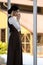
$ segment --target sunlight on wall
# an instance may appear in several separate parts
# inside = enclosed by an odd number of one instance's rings
[[[28,31],[25,27],[21,26],[21,33],[28,34],[26,33],[30,33],[29,30]]]
[[[6,28],[7,26],[7,15],[3,12],[5,11],[0,11],[0,28]]]
[[[6,15],[5,11],[1,10],[3,11],[0,10],[0,30],[3,29],[5,29],[5,35],[6,33],[5,37],[6,36],[5,38],[7,43],[7,13]]]

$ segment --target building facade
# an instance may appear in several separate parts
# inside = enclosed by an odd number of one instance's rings
[[[20,10],[21,18],[20,17],[21,31],[21,35],[22,47],[22,51],[26,53],[26,52],[32,54],[33,54],[33,0],[21,0],[23,1],[19,0],[11,0],[11,5],[16,4],[19,6]],[[43,25],[42,21],[43,23],[43,1],[42,3],[43,0],[42,1],[38,0],[37,3],[37,25],[38,23],[37,28],[37,50],[38,56],[43,56],[43,26],[42,28]],[[4,1],[0,0],[0,5],[3,4],[3,6],[5,7],[0,6],[1,7],[2,7],[2,9],[0,8],[0,15],[1,13],[0,18],[1,18],[0,21],[0,25],[1,23],[0,28],[0,40],[4,42],[7,42],[7,13],[6,15],[7,8],[6,10],[7,4],[7,0],[2,0]]]

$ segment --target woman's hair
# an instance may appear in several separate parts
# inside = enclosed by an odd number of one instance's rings
[[[12,12],[13,11],[17,11],[19,9],[17,5],[12,5],[14,6],[10,6],[12,7],[8,10],[8,14],[11,14]]]

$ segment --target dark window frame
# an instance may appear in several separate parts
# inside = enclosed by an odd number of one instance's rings
[[[5,39],[6,29],[1,29],[1,41],[4,42],[5,42]]]

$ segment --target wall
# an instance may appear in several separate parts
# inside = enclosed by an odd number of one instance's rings
[[[5,29],[6,31],[6,37],[5,38],[7,43],[7,14],[4,12],[6,11],[0,10],[0,29]]]

